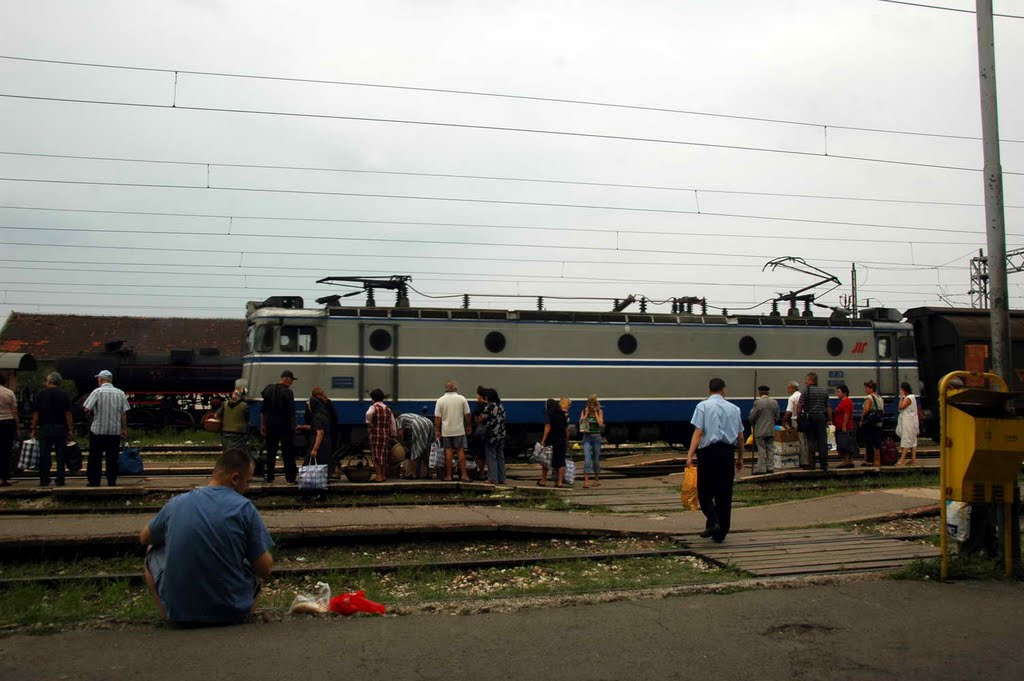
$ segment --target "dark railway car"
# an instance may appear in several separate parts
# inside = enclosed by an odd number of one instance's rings
[[[959,370],[991,371],[990,351],[991,339],[990,315],[988,309],[920,307],[907,310],[903,316],[913,327],[919,365],[921,398],[926,408],[926,428],[930,435],[936,435],[937,427],[934,417],[937,412],[937,389],[939,380],[950,372]],[[1011,349],[1011,371],[1005,377],[1012,391],[1024,390],[1024,311],[1010,311]]]
[[[221,356],[217,349],[198,349],[173,350],[165,354],[137,354],[118,340],[108,344],[104,351],[82,354],[77,357],[58,361],[58,370],[66,379],[74,381],[80,400],[96,387],[96,373],[105,369],[112,372],[114,385],[129,394],[133,407],[130,417],[133,426],[188,426],[194,424],[207,403],[210,395],[229,395],[242,372],[241,358]]]

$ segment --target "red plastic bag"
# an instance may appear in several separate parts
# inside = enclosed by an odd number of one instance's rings
[[[386,610],[384,605],[369,600],[364,597],[366,593],[362,590],[352,593],[343,593],[331,599],[329,605],[329,610],[336,613],[344,615],[350,615],[360,612],[365,612],[371,614],[384,614]]]

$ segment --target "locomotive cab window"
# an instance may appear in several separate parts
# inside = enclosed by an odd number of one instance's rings
[[[281,351],[286,352],[313,352],[316,348],[316,328],[307,326],[295,327],[282,327],[280,331],[279,343]]]
[[[273,325],[263,324],[254,327],[253,339],[253,347],[256,352],[271,352],[274,348],[274,332],[275,328]]]
[[[877,340],[877,353],[879,359],[890,359],[892,356],[892,344],[890,338],[886,337],[879,337]]]

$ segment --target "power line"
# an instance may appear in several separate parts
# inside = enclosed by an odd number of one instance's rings
[[[891,4],[945,11],[955,13],[974,14],[977,13],[973,10],[935,5],[923,3],[912,2],[905,0],[877,0],[875,1]],[[1024,16],[1008,14],[993,13],[994,17],[1010,18],[1017,19],[1024,19]]]
[[[225,114],[246,114],[256,116],[281,116],[289,118],[300,118],[400,125],[416,125],[430,127],[517,133],[637,142],[656,144],[672,144],[738,152],[756,152],[781,155],[878,163],[915,168],[927,168],[965,172],[981,172],[981,168],[975,168],[866,157],[846,156],[821,152],[806,152],[761,146],[751,146],[740,144],[724,144],[658,137],[644,137],[540,128],[523,128],[508,126],[388,118],[369,116],[343,116],[336,114],[315,114],[248,109],[229,109],[221,107],[199,107],[180,104],[171,105],[124,101],[109,101],[68,97],[49,97],[21,94],[0,93],[0,97],[102,105],[106,107],[131,107],[141,109],[175,109],[184,111],[217,112]],[[1020,175],[1024,173],[1004,171],[1003,175]]]
[[[560,264],[565,265],[620,265],[659,266],[681,266],[694,267],[693,261],[641,262],[624,262],[620,260],[582,260],[510,257],[407,254],[357,254],[361,258],[412,259],[423,260],[461,260]],[[119,245],[80,245],[24,242],[0,240],[0,244],[11,246],[110,250],[117,251],[145,251],[179,253],[199,253],[225,255],[237,255],[240,259],[247,255],[302,256],[320,256],[327,257],[341,254],[312,253],[301,251],[220,250],[175,248],[144,246],[138,247]],[[615,249],[572,246],[564,248],[637,253],[669,253],[676,255],[726,257],[763,260],[763,254],[733,254],[692,251],[668,251],[656,249]],[[876,267],[889,265],[916,270],[951,269],[967,269],[967,267],[951,267],[944,265],[907,265],[895,262],[860,260],[863,264]],[[408,240],[384,240],[394,242],[428,243],[459,246],[476,245],[493,247],[497,244],[486,242],[452,242]],[[849,259],[815,258],[820,262],[848,263]],[[558,247],[524,245],[521,247],[550,249]],[[721,264],[725,266],[736,267],[743,265],[735,264]]]
[[[903,226],[893,224],[826,220],[807,218],[795,218],[701,210],[697,211],[641,207],[604,206],[593,204],[563,204],[507,201],[494,199],[475,199],[460,197],[428,196],[339,192],[209,186],[193,186],[157,183],[128,183],[69,180],[33,179],[0,177],[0,181],[29,183],[83,185],[162,189],[195,189],[220,192],[241,191],[257,193],[280,193],[306,195],[343,196],[357,198],[381,198],[385,199],[509,205],[535,205],[547,207],[579,208],[583,209],[713,216],[747,220],[751,219],[861,227],[870,227],[911,231],[976,234],[977,230]],[[229,219],[291,220],[377,224],[393,224],[453,226],[461,225],[448,223],[405,222],[299,218],[251,217],[193,214],[192,217],[225,217]],[[666,234],[677,233],[655,230],[601,230],[595,229],[591,232]],[[527,226],[467,225],[460,226],[546,230],[561,229]],[[125,211],[132,214],[189,216],[187,214],[171,214]],[[576,231],[592,231],[584,228],[566,228]],[[1011,233],[1007,236],[1024,236],[1024,234]],[[16,209],[21,207],[9,206]]]
[[[260,164],[225,163],[213,161],[185,161],[123,157],[0,151],[1,155],[148,164],[177,165],[213,168],[223,167],[228,168],[262,169],[315,172],[457,179],[599,187],[667,191],[689,193],[756,196],[833,200],[880,203],[972,207],[984,207],[983,203],[898,199],[793,193],[711,189],[671,186],[528,177],[517,177],[389,170],[370,170],[353,168]],[[1007,205],[1008,208],[1024,208],[1024,206]]]
[[[979,136],[971,136],[921,132],[893,129],[838,125],[778,118],[741,115],[591,100],[535,96],[513,93],[386,84],[360,81],[349,81],[207,71],[117,65],[65,60],[44,59],[4,55],[0,55],[0,59],[117,70],[136,71],[177,75],[181,74],[214,77],[368,88],[504,99],[519,100],[632,110],[789,125],[829,128],[854,131],[954,139],[981,140]],[[1024,140],[1000,140],[1005,142],[1024,143]]]
[[[144,229],[90,228],[56,226],[21,226],[0,224],[0,230],[39,232],[64,232],[96,234],[117,234],[129,236],[169,235],[178,236],[273,238],[278,236],[264,233],[239,231],[235,228],[228,232]],[[937,241],[916,239],[904,241],[891,238],[880,238],[876,239],[840,236],[835,237],[827,236],[745,234],[716,231],[713,236],[720,238],[758,239],[772,241],[786,240],[791,241],[823,241],[831,243],[857,243],[897,245],[906,243],[917,245],[954,246],[977,245],[977,239],[965,241]],[[346,236],[293,234],[287,237],[292,240],[351,241],[391,242],[480,245],[460,240],[450,241],[407,240],[379,237],[350,237]],[[706,232],[690,231],[604,230],[599,229],[577,228],[572,231],[624,236],[639,235],[679,236],[707,236]],[[575,248],[582,248],[574,244],[570,246],[554,245],[505,244],[493,242],[489,244],[498,247]],[[627,248],[609,246],[605,247],[581,247],[596,250],[632,250]],[[557,228],[524,228],[556,233],[562,231]],[[496,227],[496,229],[525,229],[517,227]],[[935,231],[925,228],[907,228],[923,231]],[[357,224],[362,221],[351,220]]]
[[[288,273],[266,275],[264,266],[241,268],[233,266],[195,265],[193,271],[183,272],[178,265],[162,263],[164,267],[173,267],[173,271],[155,271],[150,268],[161,265],[140,263],[128,263],[117,269],[69,267],[63,261],[43,260],[0,260],[0,263],[12,263],[3,267],[4,271],[97,273],[129,276],[138,274],[157,275],[179,275],[187,277],[231,277],[246,280],[243,286],[217,285],[222,288],[243,288],[249,290],[263,290],[272,286],[249,286],[247,280],[256,278],[311,280],[315,275],[294,273],[303,271],[322,274],[326,268],[300,267],[287,267]],[[518,284],[522,283],[555,284],[567,283],[583,285],[592,283],[615,284],[637,284],[665,286],[740,287],[789,288],[802,285],[802,283],[771,282],[742,284],[702,280],[698,281],[570,276],[521,273],[508,274],[459,270],[461,277],[451,280],[445,272],[435,271],[402,270],[403,274],[416,275],[417,279],[439,282],[465,282],[466,278],[490,280],[495,283]],[[379,275],[383,270],[369,272],[364,268],[357,270],[342,270],[330,269],[331,273],[345,273],[361,275]],[[935,288],[940,284],[900,282],[899,286],[906,288]],[[208,289],[210,284],[173,284],[174,288],[186,288]],[[198,268],[220,267],[237,270],[233,272],[200,272]],[[149,284],[132,282],[131,287],[160,288],[170,284]],[[90,282],[91,286],[125,287],[124,283]],[[54,267],[25,267],[24,263],[54,264]],[[146,270],[125,270],[126,266],[146,267]],[[860,287],[865,291],[875,291],[870,287]],[[1024,287],[1023,283],[1010,286]],[[0,282],[10,284],[26,282]],[[107,263],[92,263],[102,265]]]
[[[362,116],[351,116],[234,108],[152,104],[133,102],[121,102],[75,98],[20,95],[0,93],[2,98],[155,109],[171,109],[327,120],[338,120],[376,123],[476,130],[488,132],[505,132],[644,143],[674,145],[726,150],[768,153],[806,157],[829,158],[914,167],[969,172],[982,172],[979,168],[875,158],[832,154],[825,152],[803,151],[741,145],[732,145],[661,138],[606,134],[575,131],[420,120]],[[1003,175],[1020,175],[1024,173],[1004,171]]]

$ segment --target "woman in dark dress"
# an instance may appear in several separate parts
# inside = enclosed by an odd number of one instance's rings
[[[560,400],[548,399],[546,403],[546,423],[541,442],[541,446],[551,446],[552,450],[551,463],[551,468],[555,474],[555,487],[562,487],[564,482],[568,436],[568,419],[567,412],[571,402],[567,397]],[[539,485],[544,486],[548,469],[542,466],[542,477]]]

